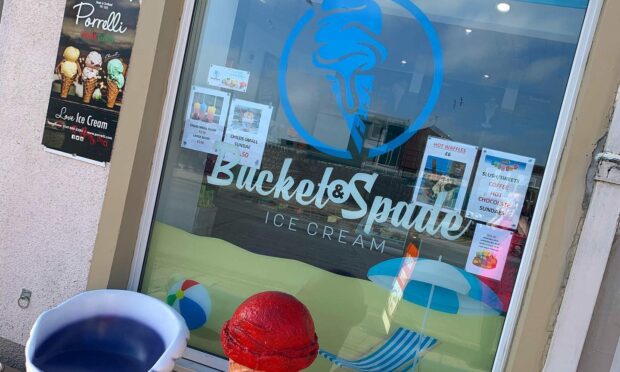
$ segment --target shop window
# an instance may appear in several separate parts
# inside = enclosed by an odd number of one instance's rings
[[[588,1],[527,0],[502,4],[488,0],[197,0],[158,193],[139,290],[175,305],[192,327],[191,348],[223,359],[219,332],[241,301],[258,292],[277,289],[294,295],[307,305],[315,320],[321,349],[343,359],[356,361],[384,344],[402,329],[437,340],[415,360],[420,371],[489,371],[493,365],[529,235],[560,114]],[[321,356],[309,371],[329,371],[336,364]]]

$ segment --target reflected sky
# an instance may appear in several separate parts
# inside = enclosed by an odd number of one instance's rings
[[[425,126],[436,126],[453,140],[535,158],[538,165],[545,165],[555,130],[585,13],[583,0],[560,2],[565,6],[547,5],[553,1],[512,1],[510,13],[497,12],[497,1],[481,0],[416,0],[416,4],[428,15],[440,38],[444,56],[445,77],[439,101]],[[320,47],[315,38],[321,16],[321,1],[259,0],[220,0],[237,9],[233,28],[229,40],[227,61],[228,66],[250,71],[252,76],[247,94],[238,94],[239,98],[276,106],[269,140],[292,139],[303,142],[300,138],[291,138],[290,122],[278,107],[278,62],[285,43],[298,20],[311,8],[317,12],[316,19],[301,34],[290,57],[287,84],[291,104],[305,129],[319,138],[324,137],[331,145],[347,148],[348,133],[336,127],[346,128],[331,91],[326,72],[312,65],[312,55]],[[369,114],[390,118],[397,122],[411,122],[419,115],[428,97],[433,81],[434,66],[430,45],[419,23],[393,0],[379,0],[383,13],[383,29],[378,38],[388,51],[387,59],[373,68],[374,83]],[[216,24],[208,21],[205,32],[218,32]]]

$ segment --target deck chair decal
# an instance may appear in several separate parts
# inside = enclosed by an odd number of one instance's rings
[[[365,372],[384,372],[412,370],[418,363],[423,353],[437,345],[438,340],[430,336],[424,336],[418,333],[400,327],[382,346],[367,356],[357,360],[352,361],[340,358],[337,356],[324,350],[319,351],[320,355],[338,366],[356,371]]]

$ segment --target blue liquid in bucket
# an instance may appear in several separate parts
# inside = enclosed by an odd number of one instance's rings
[[[126,372],[149,371],[165,351],[164,341],[154,330],[139,322],[125,318],[113,316],[102,316],[88,319],[71,324],[59,330],[46,339],[36,351],[32,363],[44,372],[101,372],[105,371]]]

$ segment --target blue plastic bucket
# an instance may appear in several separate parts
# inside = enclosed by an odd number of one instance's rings
[[[185,322],[177,312],[164,303],[154,298],[134,292],[113,290],[101,290],[83,293],[44,313],[37,319],[26,346],[26,366],[28,372],[84,371],[95,372],[102,371],[131,372],[148,371],[167,372],[173,370],[176,360],[182,356],[187,344],[189,333]]]

